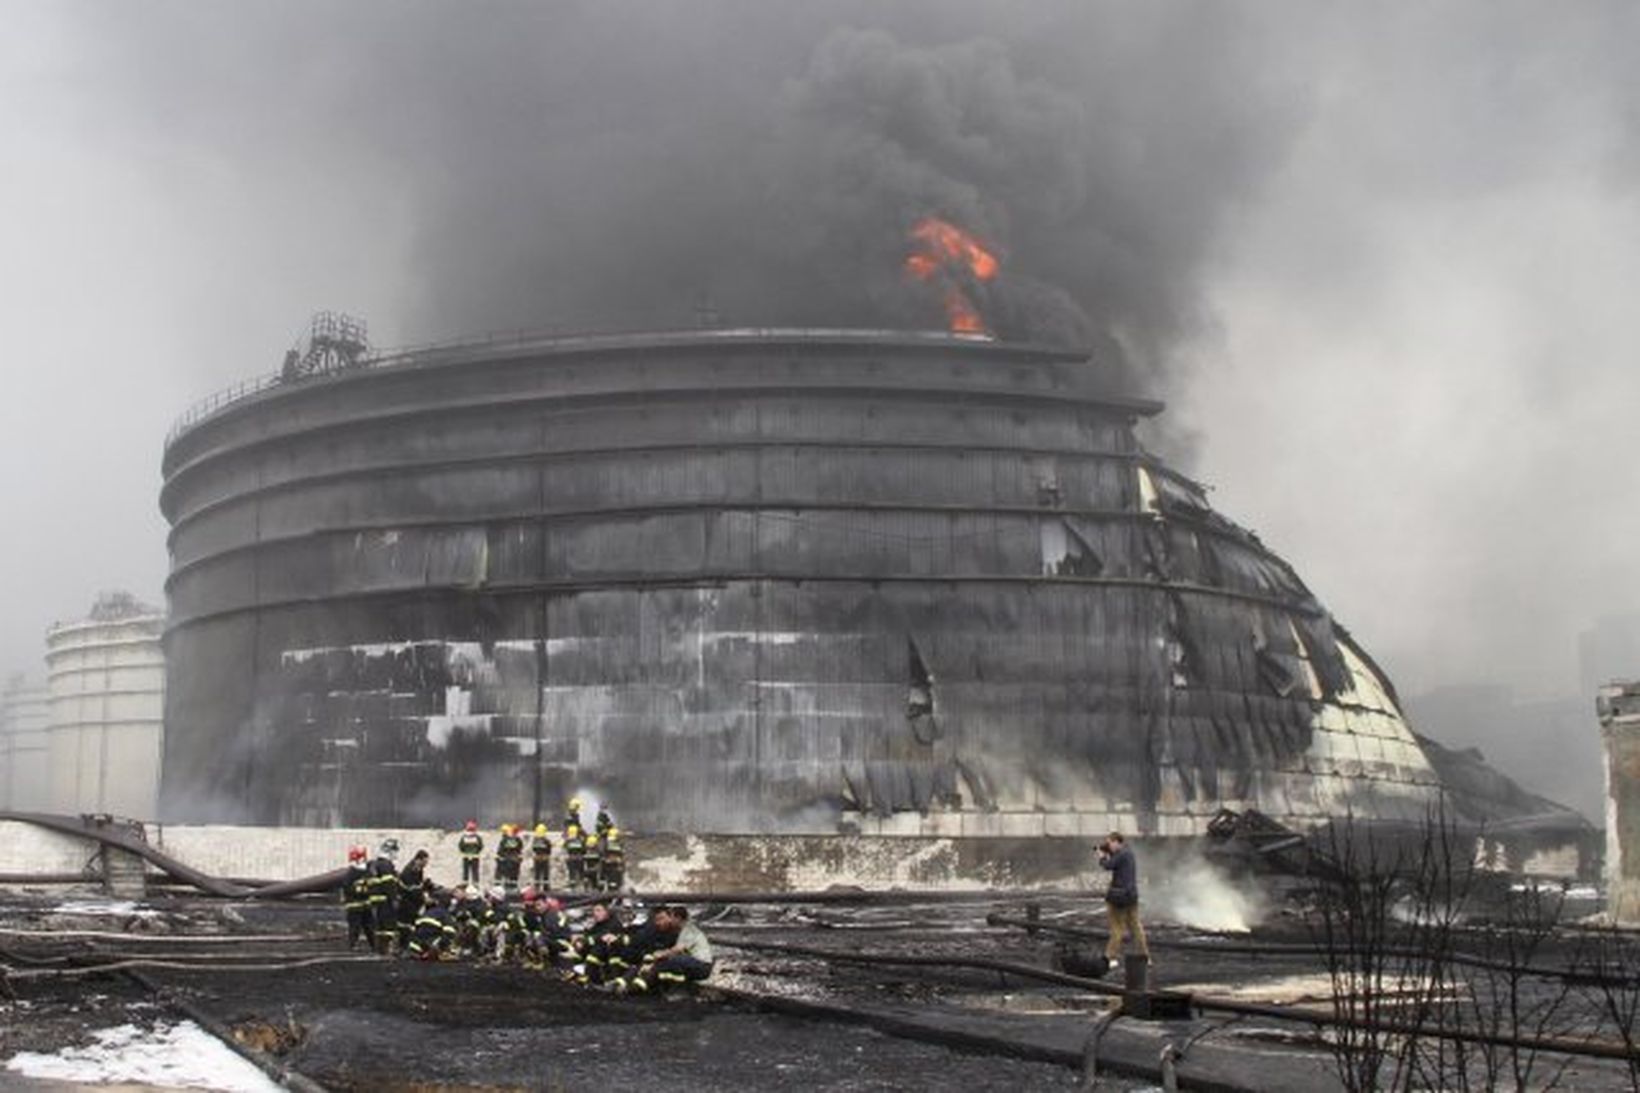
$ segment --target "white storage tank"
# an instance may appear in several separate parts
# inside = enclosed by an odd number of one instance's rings
[[[50,699],[51,806],[54,810],[75,813],[98,812],[145,819],[155,816],[163,745],[164,658],[161,643],[165,615],[124,592],[101,595],[86,620],[55,625],[47,633],[47,663]]]
[[[11,677],[0,692],[0,808],[23,811],[45,810],[51,806],[51,774],[48,737],[50,713],[47,687],[18,674]]]

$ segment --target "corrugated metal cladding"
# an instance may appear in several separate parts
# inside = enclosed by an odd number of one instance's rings
[[[423,354],[269,389],[216,412],[175,437],[165,453],[162,506],[172,525],[164,799],[174,818],[386,825],[546,817],[574,790],[608,802],[634,828],[712,832],[839,831],[1004,835],[1197,831],[1220,806],[1251,807],[1299,822],[1337,814],[1419,815],[1438,784],[1383,681],[1286,564],[1209,507],[1201,489],[1139,449],[1132,427],[1160,405],[1096,394],[1094,366],[1078,354],[960,338],[860,332],[749,331],[565,341]]]

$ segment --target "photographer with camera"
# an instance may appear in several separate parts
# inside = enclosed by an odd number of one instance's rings
[[[1105,896],[1109,926],[1109,939],[1106,949],[1106,957],[1114,966],[1121,957],[1125,939],[1131,934],[1137,952],[1148,957],[1148,945],[1143,927],[1139,919],[1137,865],[1133,852],[1120,832],[1112,832],[1099,846],[1099,862],[1101,867],[1111,872],[1111,877]]]

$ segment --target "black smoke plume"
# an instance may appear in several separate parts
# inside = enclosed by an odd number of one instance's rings
[[[692,324],[941,327],[939,296],[902,275],[907,230],[920,216],[941,215],[989,240],[1003,256],[1003,274],[977,294],[985,319],[1001,337],[1088,346],[1131,381],[1151,372],[1198,316],[1196,276],[1223,212],[1256,183],[1287,125],[1269,79],[1252,58],[1258,23],[1224,21],[1215,8],[1114,10],[1077,3],[1013,7],[956,3],[774,5],[701,0],[685,4],[596,3],[510,6],[260,4],[222,12],[190,6],[101,9],[94,26],[114,43],[114,67],[139,81],[143,108],[166,116],[173,136],[330,172],[360,201],[403,201],[413,236],[412,294],[397,325],[411,339],[522,328]]]

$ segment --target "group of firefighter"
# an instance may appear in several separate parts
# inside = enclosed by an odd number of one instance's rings
[[[562,832],[562,854],[566,863],[565,887],[570,890],[619,891],[625,878],[625,855],[620,833],[606,807],[598,806],[594,829],[587,833],[581,819],[582,802],[576,797],[568,802]],[[494,883],[515,889],[519,887],[526,846],[519,824],[502,824],[494,862]],[[538,823],[531,834],[528,849],[532,865],[532,884],[542,889],[550,888],[553,844],[547,825]],[[475,820],[468,820],[458,843],[464,884],[479,884],[484,843]]]
[[[468,821],[458,843],[463,873],[462,882],[452,888],[439,887],[426,874],[429,852],[419,849],[402,868],[397,867],[398,840],[385,838],[373,860],[365,846],[352,847],[342,893],[351,950],[361,939],[379,953],[421,960],[485,960],[555,971],[566,980],[623,992],[648,992],[661,985],[705,979],[710,974],[713,960],[709,941],[681,905],[660,906],[647,913],[601,898],[588,911],[570,910],[550,894],[552,843],[545,824],[535,826],[529,847],[534,883],[519,888],[525,842],[518,825],[503,824],[495,858],[494,885],[486,892],[478,887],[484,842],[474,821]],[[579,799],[570,800],[562,829],[567,888],[597,893],[619,892],[624,882],[624,856],[619,831],[606,809],[600,806],[592,833],[582,827]]]

